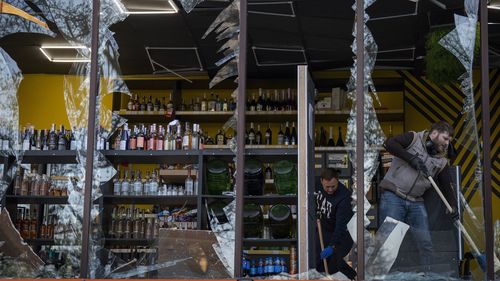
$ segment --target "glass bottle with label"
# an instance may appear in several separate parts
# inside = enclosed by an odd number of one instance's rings
[[[330,147],[336,146],[335,145],[335,143],[333,137],[333,127],[330,126],[329,129],[329,137],[328,144],[326,144]]]
[[[342,130],[341,127],[338,127],[339,135],[338,140],[336,146],[343,147],[344,145],[342,134]]]
[[[248,132],[248,144],[251,145],[255,145],[255,134],[253,122],[250,123],[250,128]]]
[[[176,150],[180,150],[182,149],[183,139],[181,130],[181,126],[179,123],[177,126],[177,129],[175,141],[175,148]]]
[[[182,148],[183,150],[187,150],[192,149],[192,133],[191,131],[189,122],[186,122],[185,125],[185,130],[182,143]]]
[[[193,195],[194,185],[193,180],[191,176],[191,170],[189,167],[188,172],[188,174],[185,180],[185,189],[186,195]]]
[[[262,143],[262,135],[261,131],[260,124],[257,125],[257,130],[255,134],[255,144],[257,145],[261,145]]]
[[[131,183],[129,177],[128,172],[129,171],[125,170],[124,177],[121,184],[121,190],[120,195],[124,196],[128,196],[130,193],[130,187]]]
[[[218,134],[216,136],[216,145],[224,145],[225,143],[225,136],[222,131],[223,130],[219,130]]]
[[[137,172],[136,178],[133,184],[134,195],[139,196],[143,194],[143,185],[141,177],[141,173],[142,172],[138,171]]]
[[[264,144],[268,145],[272,145],[272,132],[271,128],[270,123],[268,123],[268,127],[265,133],[264,140]]]
[[[208,104],[206,96],[206,93],[204,93],[203,96],[203,98],[201,102],[201,111],[208,111]]]
[[[194,123],[193,126],[192,138],[191,143],[191,148],[196,150],[199,149],[199,124]]]
[[[284,145],[284,134],[282,130],[282,126],[280,123],[280,128],[278,133],[277,142],[278,145]]]

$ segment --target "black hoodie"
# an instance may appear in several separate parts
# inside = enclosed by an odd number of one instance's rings
[[[351,193],[343,184],[339,182],[337,190],[331,195],[327,194],[321,186],[315,193],[316,200],[317,214],[320,219],[322,228],[324,235],[324,240],[326,245],[335,246],[344,243],[352,241],[350,235],[347,230],[347,224],[353,216],[353,213],[351,203],[352,200]]]

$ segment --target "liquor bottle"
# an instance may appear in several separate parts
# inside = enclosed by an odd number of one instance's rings
[[[161,124],[159,127],[159,129],[156,138],[156,143],[155,148],[156,146],[156,150],[164,150],[164,128]]]
[[[198,133],[199,143],[199,149],[201,150],[205,149],[204,148],[205,143],[206,143],[204,134],[201,128],[200,128]],[[199,124],[198,127],[199,129]]]
[[[183,138],[181,132],[181,126],[179,123],[177,126],[177,133],[175,141],[175,149],[178,150],[182,150]]]
[[[331,147],[335,146],[335,143],[333,139],[333,127],[330,126],[329,129],[329,138],[327,146]]]
[[[127,150],[128,148],[129,141],[128,130],[128,124],[126,123],[125,122],[124,127],[121,133],[119,145],[119,150]]]
[[[272,111],[273,109],[273,103],[271,99],[271,94],[269,90],[266,90],[266,94],[265,109],[267,111]]]
[[[173,150],[175,147],[173,140],[172,142],[173,137],[171,131],[171,126],[168,126],[167,124],[167,131],[164,142],[164,149],[167,150]]]
[[[284,134],[282,130],[282,126],[280,123],[280,128],[278,133],[277,142],[278,145],[283,145],[284,143]]]
[[[292,108],[292,103],[291,90],[292,89],[288,88],[287,93],[286,106],[286,110],[288,111],[290,111],[294,110]]]
[[[124,223],[125,223],[123,215],[124,215],[124,207],[119,207],[118,211],[117,212],[115,226],[115,231],[116,238],[123,238],[124,227]]]
[[[116,231],[117,209],[117,207],[114,207],[112,211],[111,218],[108,230],[108,237],[111,238],[117,238],[116,235],[115,231]]]
[[[263,111],[264,107],[264,100],[262,96],[262,88],[259,88],[259,95],[256,105],[256,111]]]
[[[284,144],[286,145],[290,145],[291,141],[290,142],[291,138],[291,135],[288,121],[287,120],[286,125],[284,137]]]
[[[154,106],[153,110],[154,108],[154,111],[159,111],[161,107],[161,104],[159,99],[157,98],[155,98]]]
[[[259,123],[257,126],[257,132],[255,134],[255,144],[257,145],[261,145],[262,143],[262,135],[260,125]]]
[[[191,131],[189,122],[186,122],[185,125],[185,130],[182,143],[182,148],[183,150],[187,150],[192,149],[192,133]]]
[[[137,171],[136,177],[134,183],[133,182],[133,187],[134,195],[138,196],[143,195],[143,185],[141,177],[141,172],[139,171]]]
[[[77,148],[77,142],[75,137],[76,127],[73,127],[73,128],[70,134],[70,150],[76,150]],[[41,136],[42,134],[43,130],[42,132],[41,130]]]
[[[146,175],[143,181],[143,195],[150,195],[151,181],[150,172],[148,171],[146,171]]]
[[[227,111],[229,110],[229,104],[227,98],[224,98],[222,105],[222,111],[226,112]]]
[[[248,134],[248,144],[251,145],[255,145],[255,136],[254,125],[252,121],[250,124],[250,128]]]
[[[122,190],[122,182],[120,178],[121,174],[119,169],[113,180],[113,194],[116,195],[120,195],[120,194]]]
[[[297,145],[298,143],[297,130],[296,132],[295,122],[292,122],[292,127],[291,138],[291,142],[290,140],[291,145]]]
[[[216,95],[215,106],[215,111],[222,111],[223,104],[221,99],[220,99],[218,95]]]
[[[134,126],[130,134],[129,140],[128,143],[128,149],[133,150],[137,150],[137,128],[134,124]]]
[[[37,142],[38,134],[38,130],[34,130],[33,126],[31,129],[32,133],[30,137],[30,150],[39,150],[39,148],[37,148]]]
[[[208,103],[206,97],[206,92],[205,94],[204,92],[203,97],[201,104],[201,111],[207,111],[208,109]]]
[[[128,172],[129,171],[125,170],[124,175],[124,177],[121,183],[121,188],[120,195],[124,196],[128,196],[130,193],[131,195],[130,188],[131,183],[128,176]]]
[[[280,109],[281,111],[285,111],[286,109],[286,100],[285,96],[286,94],[286,90],[284,89],[283,88],[281,92]]]
[[[21,188],[22,182],[21,173],[20,169],[17,169],[15,179],[14,188],[13,193],[14,191],[14,195],[21,195]]]
[[[160,111],[165,111],[167,108],[166,98],[164,96],[163,98],[162,96],[161,101]]]
[[[207,105],[208,107],[208,111],[215,111],[216,103],[216,99],[215,101],[214,95],[212,92],[211,95],[210,100],[209,100]]]
[[[223,130],[219,130],[218,134],[216,136],[216,145],[224,145],[225,143],[225,136],[222,131]]]
[[[197,150],[199,149],[199,124],[193,123],[193,128],[191,144],[192,147],[190,148]]]
[[[31,218],[29,224],[30,224],[29,229],[29,238],[32,239],[36,239],[37,237],[37,213],[35,208],[32,213]]]
[[[42,223],[40,227],[39,236],[39,238],[46,239],[48,239],[49,238],[47,229],[48,223],[48,209],[45,209],[45,212],[42,219]]]
[[[20,232],[22,238],[25,239],[29,239],[30,233],[30,221],[28,217],[28,213],[29,211],[28,209],[24,209],[22,216],[22,220],[20,226],[21,231]]]
[[[158,138],[157,137],[156,128],[156,124],[152,124],[150,127],[150,131],[149,135],[147,139],[148,139],[147,144],[148,142],[147,149],[150,150],[156,150],[156,146]]]
[[[321,127],[320,130],[320,146],[326,146],[327,144],[326,129],[325,131],[324,127]]]
[[[132,97],[131,96],[128,100],[127,106],[127,110],[130,111],[134,110],[134,98]]]
[[[133,224],[131,210],[132,209],[128,208],[126,210],[126,214],[124,226],[123,233],[124,238],[127,239],[131,238],[131,233],[133,229]]]
[[[185,189],[186,195],[193,195],[194,191],[194,184],[193,180],[191,176],[191,169],[189,168],[188,170],[188,174],[185,180]]]
[[[249,111],[256,111],[257,103],[255,99],[255,94],[252,94],[252,99],[249,104]]]
[[[23,133],[22,136],[23,141],[22,142],[22,150],[30,150],[30,139],[29,132],[27,128],[25,128]]]
[[[152,112],[154,107],[152,99],[152,96],[150,95],[146,106],[146,110],[149,112]]]
[[[136,93],[134,100],[133,110],[135,111],[139,111],[140,109],[140,104],[138,95]]]
[[[172,93],[170,93],[169,96],[169,100],[166,106],[167,113],[168,112],[170,113],[173,112],[174,108],[174,106],[172,98]]]
[[[201,105],[200,98],[198,97],[196,97],[196,101],[193,105],[193,111],[200,111],[201,109]]]
[[[342,130],[341,127],[338,127],[339,133],[339,135],[336,146],[341,147],[345,146],[343,140],[342,134]]]
[[[133,221],[132,238],[137,239],[141,239],[142,237],[143,232],[142,227],[142,221],[140,217],[139,216],[139,211],[138,209],[134,209],[133,214]]]
[[[264,143],[267,145],[272,145],[272,131],[270,125],[270,123],[268,123],[268,128],[265,133],[264,139]]]
[[[158,195],[159,189],[159,185],[160,185],[158,177],[157,172],[155,169],[152,174],[149,186],[149,194],[147,195],[154,195],[154,196]]]
[[[21,196],[26,196],[28,195],[30,191],[29,188],[30,182],[28,177],[28,173],[26,171],[23,176],[23,178],[21,184]]]
[[[144,130],[144,126],[142,123],[139,128],[139,131],[137,135],[137,146],[136,144],[137,150],[144,150],[145,148],[145,139]]]
[[[49,178],[46,174],[42,175],[42,184],[40,190],[40,195],[43,196],[47,196],[49,194],[50,182]]]
[[[266,168],[265,171],[265,179],[268,180],[272,179],[273,177],[272,169],[271,168],[269,163],[268,163]]]
[[[142,101],[140,105],[140,110],[142,111],[146,111],[147,109],[147,103],[145,98],[143,95],[142,100]]]

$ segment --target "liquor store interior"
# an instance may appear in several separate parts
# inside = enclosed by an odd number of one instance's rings
[[[149,1],[135,0],[0,0],[0,225],[0,278],[160,279],[415,280],[492,280],[500,277],[500,127],[500,59],[500,1],[448,0],[401,1],[397,0],[332,1],[180,0]]]

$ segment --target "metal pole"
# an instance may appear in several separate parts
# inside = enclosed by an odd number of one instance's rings
[[[244,154],[245,150],[245,137],[246,88],[246,81],[247,45],[247,0],[240,0],[240,19],[239,52],[238,75],[238,95],[237,112],[238,116],[237,127],[237,143],[236,166],[236,211],[235,234],[235,245],[234,268],[234,277],[238,278],[242,276],[241,266],[243,237],[243,196],[244,192],[243,188],[244,184],[244,162],[245,158]]]
[[[92,15],[91,48],[91,61],[90,80],[89,101],[88,124],[87,146],[86,155],[86,165],[84,193],[83,223],[82,236],[82,251],[80,269],[80,278],[89,278],[89,253],[91,226],[91,220],[90,213],[92,201],[93,166],[95,143],[95,129],[96,107],[96,99],[98,92],[99,85],[98,72],[98,50],[99,44],[98,40],[99,32],[100,0],[93,0]]]
[[[485,225],[485,237],[486,257],[487,269],[486,274],[487,280],[494,280],[494,261],[493,257],[494,253],[493,242],[492,209],[491,169],[490,148],[490,113],[489,104],[490,100],[489,93],[489,75],[488,46],[488,16],[487,1],[483,0],[480,3],[480,31],[481,67],[481,89],[482,111],[482,118],[483,122],[482,127],[483,151],[483,205]]]
[[[357,48],[356,53],[356,110],[356,185],[357,223],[357,280],[365,280],[364,261],[364,65],[364,0],[356,0],[356,44]]]

